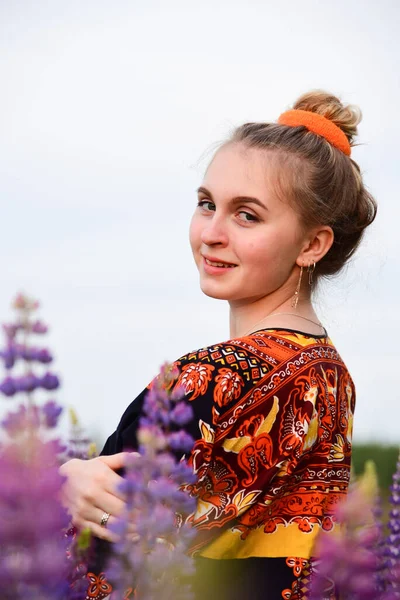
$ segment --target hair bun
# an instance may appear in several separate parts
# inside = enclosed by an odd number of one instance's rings
[[[357,126],[360,122],[362,117],[361,111],[356,105],[343,105],[338,97],[321,90],[316,90],[303,94],[295,103],[292,109],[297,109],[304,110],[319,114],[330,120],[344,132],[350,144],[352,144],[354,139],[357,135]]]

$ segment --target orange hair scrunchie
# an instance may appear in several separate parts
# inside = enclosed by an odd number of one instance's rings
[[[351,153],[351,146],[345,134],[337,125],[327,118],[317,113],[299,109],[292,109],[281,114],[278,120],[279,124],[295,127],[300,126],[304,126],[310,131],[325,138],[329,143],[340,150],[349,157]]]

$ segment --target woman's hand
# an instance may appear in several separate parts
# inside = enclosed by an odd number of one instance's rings
[[[123,513],[125,503],[123,494],[118,490],[118,486],[124,479],[114,471],[124,467],[127,454],[123,452],[109,456],[102,456],[87,460],[73,459],[60,466],[60,473],[67,478],[62,490],[62,501],[72,517],[72,522],[78,529],[89,528],[94,535],[104,540],[115,541],[116,537],[104,526],[100,525],[103,515],[109,513],[108,525]]]

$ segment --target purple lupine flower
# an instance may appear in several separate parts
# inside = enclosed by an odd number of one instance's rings
[[[6,348],[0,354],[8,370],[12,369],[17,360],[25,362],[25,374],[14,377],[10,374],[0,385],[0,392],[12,397],[19,392],[27,393],[26,403],[7,415],[2,422],[3,432],[0,458],[0,599],[8,600],[82,600],[86,597],[87,581],[86,576],[87,568],[82,562],[82,552],[75,561],[66,547],[67,538],[63,531],[69,523],[69,517],[59,501],[61,488],[64,479],[59,474],[60,457],[65,455],[66,447],[57,439],[49,439],[48,429],[55,427],[62,409],[54,400],[50,400],[40,407],[34,403],[32,392],[39,387],[52,391],[60,385],[58,377],[48,372],[40,376],[31,371],[33,361],[48,365],[53,359],[48,349],[28,346],[28,335],[36,333],[45,333],[48,329],[42,322],[30,320],[30,315],[38,307],[38,303],[20,294],[13,303],[19,314],[18,322],[2,326],[6,337]],[[23,339],[23,343],[19,343],[18,336],[21,332]]]
[[[10,369],[14,366],[16,357],[15,354],[14,348],[12,343],[9,343],[7,347],[2,351],[0,352],[0,356],[4,361],[4,365],[6,369]]]
[[[44,423],[47,428],[55,428],[57,425],[59,417],[64,409],[53,400],[49,400],[41,407]]]
[[[30,362],[32,359],[32,355],[34,351],[34,347],[27,347],[26,345],[22,344],[14,344],[14,349],[13,347],[15,359],[16,358],[20,358],[25,361]]]
[[[164,537],[169,535],[173,533],[175,529],[175,515],[168,507],[161,504],[156,504],[147,522],[147,526],[153,526],[157,529],[157,533],[159,537]],[[140,532],[138,528],[138,533],[140,536]]]
[[[148,487],[148,493],[150,497],[154,500],[168,501],[172,494],[177,488],[175,482],[168,477],[158,477],[158,479],[150,481]]]
[[[41,348],[43,349],[38,349],[36,352],[35,359],[39,362],[46,364],[50,363],[53,361],[53,357],[49,351],[45,348]]]
[[[26,425],[27,415],[27,409],[25,405],[19,405],[17,412],[9,412],[6,416],[1,422],[1,426],[5,429],[9,436],[13,436],[21,431],[25,429]]]
[[[155,425],[147,424],[147,422],[141,420],[140,423],[141,425],[138,431],[137,435],[137,439],[141,447],[146,447],[151,448],[154,450],[163,450],[167,447],[169,439],[160,428]]]
[[[386,542],[384,534],[384,527],[382,519],[383,512],[382,507],[382,500],[379,496],[375,502],[373,512],[378,532],[376,547],[376,552],[378,561],[375,576],[377,594],[380,600],[389,600],[384,593],[387,587],[387,570],[388,562],[385,555],[386,551]]]
[[[193,417],[193,410],[191,406],[185,402],[180,401],[176,404],[171,413],[170,416],[172,422],[180,426],[187,424]]]
[[[2,358],[6,369],[11,369],[14,365],[18,358],[30,363],[34,361],[44,364],[52,363],[53,358],[48,349],[44,348],[30,347],[25,344],[19,344],[14,341],[9,339],[6,348],[0,352],[0,358]]]
[[[40,386],[43,388],[47,390],[54,390],[56,389],[61,385],[57,376],[49,372],[47,372],[40,380]]]
[[[191,450],[194,440],[184,431],[169,432],[169,423],[173,419],[165,420],[164,410],[171,416],[178,405],[173,406],[170,391],[174,380],[179,374],[175,366],[170,368],[164,365],[160,375],[155,381],[144,402],[145,416],[141,418],[137,438],[140,445],[140,453],[129,453],[127,457],[124,482],[119,486],[126,499],[126,510],[122,517],[109,527],[120,539],[113,545],[114,555],[106,571],[109,579],[116,582],[116,595],[135,584],[135,596],[140,600],[148,598],[170,598],[188,600],[192,597],[190,587],[183,584],[183,579],[193,572],[193,560],[186,555],[188,546],[196,531],[184,521],[195,511],[196,500],[183,490],[184,484],[193,481],[193,471],[183,459],[179,464],[168,450]],[[192,419],[192,413],[179,407],[175,413],[175,426]],[[136,534],[133,540],[129,533],[129,524],[134,525]]]
[[[347,500],[341,503],[336,512],[336,518],[340,526],[340,530],[320,535],[317,541],[315,553],[318,560],[316,569],[311,580],[311,589],[310,600],[321,600],[329,582],[333,581],[341,596],[349,600],[378,600],[376,573],[380,563],[380,559],[377,549],[380,533],[379,528],[376,524],[373,517],[374,496],[371,491],[376,482],[371,483],[373,475],[371,465],[366,465],[365,481],[372,487],[368,492],[366,486],[355,485],[348,495]]]
[[[160,387],[170,389],[171,385],[175,382],[179,375],[179,370],[178,366],[174,363],[165,362],[161,365],[160,372],[158,378],[159,383],[160,381]]]
[[[45,348],[28,347],[24,345],[14,345],[13,352],[15,358],[19,357],[28,362],[36,361],[45,364],[52,362],[53,358],[49,351]]]
[[[391,493],[390,498],[391,509],[389,515],[388,527],[389,533],[385,541],[384,555],[386,559],[386,585],[388,593],[397,594],[397,598],[400,598],[400,455],[399,455],[393,477],[392,484],[390,488]]]
[[[159,477],[169,477],[174,471],[176,467],[176,461],[174,457],[167,451],[165,452],[159,452],[157,456],[157,460],[158,461],[154,462],[153,469],[151,472],[151,480],[156,479]],[[137,462],[140,458],[136,456],[135,461]],[[135,462],[132,462],[132,468],[135,464]]]
[[[9,397],[14,396],[17,391],[16,383],[16,379],[10,376],[8,376],[1,382],[0,387],[0,392]]]
[[[167,390],[157,387],[155,383],[147,395],[143,407],[143,413],[151,419],[151,422],[160,422],[164,427],[168,427],[170,423],[169,406],[169,402]]]
[[[15,337],[18,331],[21,327],[20,324],[14,323],[10,323],[12,324],[3,324],[2,327],[4,332],[6,336],[9,340],[13,340]]]
[[[41,387],[41,379],[39,378],[31,372],[30,372],[25,375],[15,379],[15,383],[16,391],[21,392],[32,392],[37,388]]]
[[[48,331],[48,326],[43,323],[39,320],[37,320],[29,325],[31,333],[42,334],[46,334]]]
[[[168,439],[168,444],[172,450],[177,451],[190,452],[194,444],[194,438],[186,432],[182,430],[180,431],[169,434]]]
[[[24,354],[24,345],[18,344],[13,340],[9,340],[6,348],[0,352],[1,359],[2,357],[4,361],[4,365],[6,369],[12,369],[17,359],[21,358],[25,359]]]
[[[179,384],[174,387],[174,388],[170,396],[171,400],[176,402],[180,400],[185,397],[186,393],[186,390],[184,385],[183,384]]]
[[[14,300],[12,304],[12,307],[18,310],[28,313],[37,310],[40,305],[38,301],[28,297],[26,294],[19,293]]]
[[[60,600],[66,597],[67,582],[66,543],[61,531],[68,526],[69,518],[58,499],[63,479],[59,474],[57,457],[52,444],[44,443],[37,437],[30,437],[25,444],[9,444],[0,451],[0,470],[2,474],[0,489],[0,573],[0,595],[1,599],[43,598],[43,600]]]
[[[110,563],[106,571],[108,578],[116,582],[116,592],[129,588],[134,581],[136,596],[140,599],[155,597],[163,598],[167,597],[191,599],[190,591],[186,587],[182,593],[182,577],[190,575],[193,570],[191,559],[185,555],[188,544],[193,536],[188,535],[188,527],[176,528],[175,506],[168,491],[174,487],[170,480],[161,497],[167,497],[170,502],[158,502],[155,496],[146,492],[146,486],[123,486],[124,493],[131,492],[127,497],[127,515],[114,524],[110,525],[110,529],[121,538],[114,545],[114,558]],[[135,467],[134,481],[138,481],[138,470],[141,474],[142,480],[146,481],[149,462],[143,455],[141,468]],[[133,520],[136,525],[136,535],[133,539],[128,532],[128,523]],[[175,593],[167,594],[161,581],[166,585],[171,586]],[[127,472],[126,478],[131,479],[131,472]],[[160,556],[159,547],[164,548]],[[191,509],[195,508],[192,499]],[[189,528],[192,535],[194,530]]]
[[[193,568],[192,561],[186,554],[186,549],[195,532],[184,520],[194,511],[196,501],[184,491],[184,485],[193,481],[194,474],[185,462],[177,464],[173,456],[166,451],[168,446],[177,450],[190,449],[194,440],[184,432],[170,430],[185,424],[192,416],[191,410],[177,404],[178,397],[171,398],[170,391],[179,372],[176,366],[164,365],[146,401],[138,435],[142,456],[132,454],[124,483],[127,513],[114,524],[119,537],[114,549],[114,570],[119,589],[135,575],[136,592],[139,599],[154,597],[172,597],[177,600],[190,599],[190,589],[181,583],[182,576],[188,576]],[[0,512],[2,500],[7,499],[11,506],[15,499],[23,514],[16,522],[17,530],[10,528],[9,542],[15,536],[23,547],[7,544],[0,549],[0,570],[5,579],[0,584],[0,597],[6,600],[28,598],[80,600],[87,585],[85,581],[86,567],[80,562],[74,562],[73,573],[67,576],[65,566],[60,562],[59,545],[49,544],[46,534],[51,532],[50,523],[54,524],[53,541],[59,505],[50,506],[52,500],[58,501],[59,493],[49,480],[52,470],[50,457],[64,451],[57,439],[44,444],[33,432],[41,427],[55,427],[61,410],[52,399],[40,408],[34,405],[30,394],[27,406],[8,416],[3,423],[11,439],[17,439],[25,436],[24,441],[34,442],[46,449],[47,455],[42,457],[39,450],[30,451],[22,444],[14,444],[31,468],[31,473],[40,489],[40,495],[49,500],[38,520],[44,533],[37,537],[30,537],[36,544],[24,542],[22,529],[17,529],[24,523],[25,505],[23,501],[18,503],[18,494],[14,484],[10,490],[0,482]],[[29,369],[34,361],[44,364],[51,362],[52,358],[48,350],[27,345],[26,335],[32,333],[45,333],[46,327],[39,322],[30,322],[30,314],[39,304],[21,294],[13,304],[21,314],[20,323],[6,330],[8,337],[7,350],[1,354],[10,370],[18,359],[26,362]],[[59,387],[58,377],[49,372],[39,376],[29,370],[27,374],[3,381],[3,388],[10,396],[19,391],[30,392],[39,387],[49,390]],[[20,481],[32,488],[29,478],[19,469]],[[21,329],[24,333],[24,344],[19,344],[16,338]],[[137,524],[136,539],[131,538],[132,522]],[[18,555],[18,584],[15,580],[17,571],[14,558]],[[36,493],[35,488],[29,503],[35,505]],[[4,524],[0,518],[0,537],[4,538],[1,528]],[[39,558],[42,563],[34,570]]]
[[[10,437],[14,437],[29,431],[37,429],[40,425],[40,418],[39,409],[37,406],[33,405],[28,408],[25,405],[21,404],[15,412],[9,411],[1,423],[2,426]]]
[[[185,484],[190,484],[195,482],[197,478],[193,470],[188,464],[185,460],[182,460],[176,464],[171,474],[173,478],[177,483],[182,484],[187,483]]]

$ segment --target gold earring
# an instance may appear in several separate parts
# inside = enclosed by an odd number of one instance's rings
[[[301,266],[300,271],[299,279],[296,288],[295,293],[292,300],[292,306],[295,310],[297,307],[298,301],[301,285],[302,278],[303,272],[303,266]]]
[[[313,276],[315,269],[316,265],[314,261],[308,265],[308,277],[309,285],[312,286],[313,280]]]

